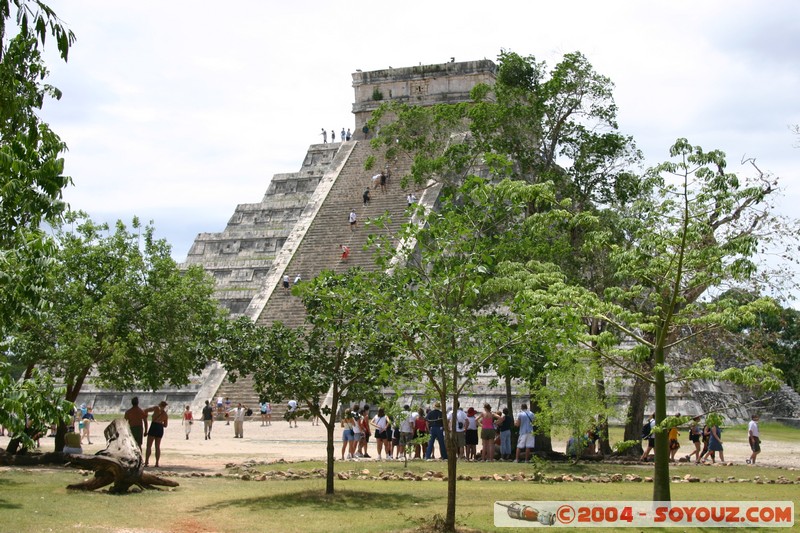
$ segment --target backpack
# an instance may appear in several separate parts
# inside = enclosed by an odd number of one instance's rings
[[[652,431],[651,430],[650,421],[648,420],[642,427],[642,431],[641,436],[642,440],[646,439],[650,436]]]

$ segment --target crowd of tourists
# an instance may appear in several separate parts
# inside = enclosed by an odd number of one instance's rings
[[[407,453],[411,460],[448,459],[445,441],[445,426],[455,429],[456,452],[458,459],[468,461],[527,461],[531,458],[535,442],[535,415],[523,404],[515,419],[510,416],[507,408],[493,410],[490,404],[485,404],[480,413],[472,406],[465,411],[459,404],[443,413],[440,402],[435,402],[432,406],[415,408],[405,404],[399,414],[392,416],[381,406],[372,417],[369,405],[354,405],[342,414],[340,423],[342,430],[341,460],[369,459],[369,441],[374,438],[376,458],[389,460],[405,458]],[[515,426],[519,431],[515,455],[512,452],[512,430]]]
[[[535,445],[536,417],[525,403],[513,418],[507,408],[495,409],[488,403],[479,410],[474,407],[464,408],[459,404],[443,412],[439,401],[427,407],[406,406],[393,416],[383,407],[372,410],[370,406],[356,404],[342,410],[339,422],[341,429],[341,460],[371,459],[370,440],[376,444],[372,452],[377,460],[403,459],[424,460],[448,459],[445,441],[445,427],[454,428],[457,458],[466,461],[505,461],[524,462],[531,459]],[[696,416],[686,423],[668,429],[669,456],[671,461],[693,462],[697,464],[724,462],[723,428],[715,424],[701,424],[701,416]],[[167,401],[142,409],[137,398],[133,397],[124,417],[129,423],[132,437],[140,448],[144,448],[145,466],[149,465],[152,449],[155,456],[155,467],[159,466],[161,451],[160,445],[169,421]],[[207,400],[201,414],[205,440],[211,439],[214,420],[225,420],[226,425],[234,424],[233,438],[244,438],[244,420],[255,417],[252,410],[240,402],[234,407],[230,399],[219,396],[215,404]],[[91,430],[94,420],[91,406],[82,405],[75,411],[65,439],[64,453],[80,454],[84,442],[91,444]],[[599,435],[592,427],[583,437],[570,439],[567,446],[567,455],[592,454]],[[655,449],[656,420],[654,412],[642,426],[643,451],[640,460],[647,461]],[[748,441],[751,452],[746,464],[755,464],[761,447],[758,415],[753,415],[748,427]],[[284,416],[290,428],[295,428],[302,413],[296,400],[289,400]],[[180,418],[186,440],[190,439],[194,418],[190,406],[186,405]],[[261,427],[272,425],[272,404],[263,399],[259,405]],[[686,455],[679,454],[681,430],[686,432],[690,449]],[[518,433],[515,453],[512,448],[512,431],[515,427]],[[318,425],[318,417],[311,416],[312,424]]]
[[[677,461],[676,456],[686,462],[694,461],[698,465],[702,464],[715,463],[718,456],[720,462],[724,464],[723,428],[716,424],[705,423],[701,424],[701,416],[694,416],[685,428],[691,445],[694,449],[684,456],[678,455],[678,451],[681,447],[680,438],[680,431],[685,426],[679,425],[671,427],[668,431],[669,459],[673,462]],[[750,457],[746,460],[747,464],[755,464],[757,456],[761,451],[760,431],[758,426],[759,416],[754,413],[748,425],[748,442],[751,452]],[[651,453],[655,452],[655,439],[656,428],[655,413],[652,413],[642,428],[642,438],[646,445],[640,461],[647,461]],[[682,415],[678,412],[674,417],[678,418]]]

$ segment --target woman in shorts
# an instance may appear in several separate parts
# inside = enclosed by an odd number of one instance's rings
[[[477,446],[479,439],[476,412],[474,408],[470,407],[467,411],[467,424],[465,432],[465,453],[467,461],[473,461],[476,459],[477,451]]]
[[[699,423],[701,417],[697,416],[692,419],[689,430],[689,438],[696,450],[685,456],[685,458],[688,462],[692,456],[695,455],[695,462],[699,463],[701,452],[701,445],[702,429]]]
[[[355,446],[355,435],[353,430],[353,426],[355,422],[350,411],[345,411],[342,416],[341,425],[343,429],[342,434],[342,441],[341,456],[342,460],[345,460],[345,452],[349,449],[347,459],[353,459],[353,450]]]
[[[151,453],[151,447],[155,442],[155,467],[159,467],[160,455],[160,444],[164,434],[164,430],[168,424],[168,415],[166,409],[167,405],[167,401],[161,401],[158,406],[151,407],[145,410],[145,412],[153,412],[147,435],[147,439],[145,461],[145,466],[149,466],[149,460]]]
[[[492,412],[491,407],[488,403],[484,405],[484,412],[479,415],[476,420],[480,423],[481,430],[482,450],[481,460],[494,462],[495,456],[495,436],[496,438],[495,421],[502,416]]]
[[[376,428],[375,435],[377,444],[378,458],[380,461],[382,452],[385,450],[387,459],[392,460],[392,435],[391,420],[385,413],[384,408],[379,408],[377,415],[372,419],[372,425]]]

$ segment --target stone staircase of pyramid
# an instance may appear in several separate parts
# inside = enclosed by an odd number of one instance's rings
[[[301,218],[294,229],[302,234],[294,244],[290,235],[281,252],[286,258],[274,260],[262,286],[245,312],[259,325],[268,326],[278,321],[291,328],[304,325],[305,311],[301,301],[282,287],[283,276],[288,274],[292,282],[299,275],[302,281],[312,279],[325,269],[341,272],[355,265],[371,272],[377,268],[373,258],[373,249],[364,249],[369,235],[388,235],[394,247],[397,243],[392,237],[408,219],[406,215],[408,190],[400,188],[399,178],[410,169],[410,160],[401,158],[389,162],[390,177],[384,191],[381,187],[373,189],[371,177],[387,167],[387,162],[364,141],[340,143],[339,156],[342,160],[337,168],[328,169],[336,174],[323,198],[309,201],[308,223]],[[229,397],[233,403],[241,402],[249,406],[255,406],[259,399],[251,377],[245,376],[232,383],[226,380],[222,382],[215,396]],[[351,210],[355,210],[358,217],[358,224],[352,229],[348,221]],[[350,255],[346,261],[341,260],[340,244],[350,247]],[[386,215],[386,225],[368,224],[372,220]],[[281,405],[273,405],[275,416],[281,416],[286,408]],[[363,203],[363,192],[370,187],[371,199],[369,203]],[[364,165],[371,156],[373,163],[368,171]],[[316,194],[322,195],[318,188]]]
[[[234,315],[242,314],[263,283],[276,257],[281,250],[288,236],[297,223],[322,178],[329,169],[339,148],[339,144],[316,144],[310,147],[299,171],[274,175],[261,202],[241,204],[237,206],[226,227],[222,232],[198,234],[183,266],[200,265],[215,278],[215,298]]]
[[[372,190],[371,177],[385,167],[386,162],[364,142],[357,142],[300,244],[284,271],[293,280],[299,274],[303,280],[312,279],[325,269],[342,272],[351,267],[359,267],[372,272],[376,267],[373,256],[374,250],[364,249],[369,235],[395,235],[406,220],[407,192],[399,187],[399,176],[408,171],[408,163],[394,162],[389,166],[392,176],[388,181],[385,193],[380,188]],[[290,327],[303,325],[305,314],[304,309],[299,299],[281,287],[280,283],[274,287],[267,304],[256,320],[258,324],[268,326],[275,322],[281,322]],[[389,222],[384,228],[368,222],[383,215],[388,215]],[[351,229],[348,218],[352,208],[358,216],[358,224]],[[350,247],[350,255],[346,261],[342,261],[339,245]],[[362,194],[367,187],[371,187],[371,201],[365,205],[362,200]],[[371,171],[364,170],[365,162],[371,155],[376,159]]]

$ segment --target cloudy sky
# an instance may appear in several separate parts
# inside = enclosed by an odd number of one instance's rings
[[[51,0],[47,2],[78,36],[66,65],[49,49],[50,82],[64,91],[62,100],[47,105],[43,116],[68,144],[67,171],[76,184],[65,195],[73,208],[87,211],[96,220],[130,220],[133,215],[155,223],[157,234],[172,243],[175,260],[183,261],[197,233],[222,231],[237,204],[259,202],[273,174],[298,171],[309,144],[321,141],[319,131],[353,127],[351,72],[388,68],[497,57],[501,49],[535,56],[553,66],[565,52],[582,51],[598,71],[614,80],[621,130],[634,136],[650,165],[665,160],[670,144],[680,136],[707,149],[718,148],[728,153],[731,169],[738,169],[742,156],[755,157],[760,167],[781,177],[787,194],[785,207],[800,203],[800,140],[788,127],[800,123],[800,3],[795,0],[745,1],[513,1],[363,2],[248,0],[230,3],[195,0],[112,2],[105,0]]]

